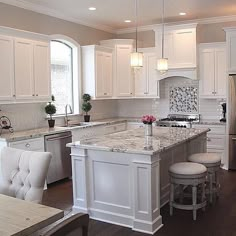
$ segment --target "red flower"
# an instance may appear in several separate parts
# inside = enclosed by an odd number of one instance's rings
[[[150,115],[144,115],[141,120],[144,124],[152,124],[155,120],[156,122],[156,118],[154,116]]]

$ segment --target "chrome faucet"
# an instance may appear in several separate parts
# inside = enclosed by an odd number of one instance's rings
[[[72,113],[72,109],[70,105],[71,104],[66,104],[65,109],[65,125],[68,126],[69,126],[69,121],[68,116],[67,109],[69,106],[70,112],[71,113]]]

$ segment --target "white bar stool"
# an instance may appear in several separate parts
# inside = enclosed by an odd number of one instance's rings
[[[219,173],[221,162],[221,158],[219,154],[215,153],[197,153],[197,154],[190,155],[188,159],[190,162],[202,164],[207,168],[207,176],[209,184],[209,189],[208,187],[206,191],[208,195],[209,193],[209,202],[212,203],[213,201],[213,196],[217,195],[218,197],[220,185],[219,180]]]
[[[205,166],[201,164],[188,162],[179,162],[181,163],[176,163],[170,166],[169,168],[170,182],[171,186],[170,191],[170,215],[173,215],[173,207],[178,209],[189,210],[193,210],[193,220],[196,220],[197,212],[198,209],[202,208],[204,209],[206,205],[205,192],[205,182],[207,174],[207,170]],[[175,202],[175,186],[177,185],[188,186],[192,186],[192,205],[183,205],[185,204]],[[201,196],[201,202],[197,203],[197,185],[201,185],[202,189]]]

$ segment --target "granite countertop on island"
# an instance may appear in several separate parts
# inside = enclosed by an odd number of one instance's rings
[[[102,151],[117,152],[132,153],[152,155],[166,150],[187,141],[195,138],[209,131],[209,129],[188,129],[172,127],[153,127],[153,136],[144,136],[144,128],[139,128],[116,133],[78,141],[73,143],[67,144],[68,147],[74,147],[83,149],[104,150]]]

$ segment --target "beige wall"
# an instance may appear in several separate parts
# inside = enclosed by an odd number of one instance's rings
[[[138,32],[138,47],[144,47],[142,48],[149,47],[154,47],[155,45],[155,32],[151,30],[149,31]],[[124,38],[125,39],[135,39],[135,33],[129,33],[125,34],[117,34],[116,38],[120,39]]]
[[[224,27],[228,27],[235,26],[236,28],[236,22],[223,22],[225,23],[205,24],[199,24],[197,27],[197,43],[221,42],[225,41],[225,33],[223,30]],[[142,42],[139,43],[140,47],[154,47],[155,43],[155,35],[154,31],[150,30],[152,31],[139,32],[138,35],[138,40]],[[117,35],[117,38],[130,38],[135,39],[135,33],[128,33],[126,34],[121,34]]]
[[[72,38],[76,41],[81,45],[95,44],[99,42],[100,40],[113,38],[113,34],[98,30],[85,26],[74,23],[56,18],[37,13],[9,5],[0,3],[0,26],[4,26],[19,29],[38,33],[51,35],[52,34],[62,34]]]

